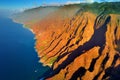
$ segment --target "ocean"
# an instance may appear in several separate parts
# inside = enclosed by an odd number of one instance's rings
[[[22,24],[15,23],[12,19],[4,17],[0,17],[0,80],[39,80],[39,77],[43,75],[49,68],[50,67],[44,67],[40,62],[39,64],[39,59],[37,53],[34,48],[35,44],[34,34],[29,30],[26,28],[24,28]]]

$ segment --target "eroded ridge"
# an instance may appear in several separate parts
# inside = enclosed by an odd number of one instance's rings
[[[98,14],[96,14],[90,11],[84,10],[83,8],[76,6],[63,6],[62,8],[61,6],[59,10],[58,8],[53,12],[52,12],[48,15],[39,21],[33,24],[30,24],[31,27],[30,27],[33,31],[35,35],[36,40],[36,44],[35,47],[37,51],[40,58],[40,62],[44,63],[43,64],[43,65],[51,67],[53,71],[51,71],[46,77],[45,75],[45,80],[119,80],[120,78],[119,73],[120,75],[120,15],[118,14],[106,13],[108,11],[104,10],[100,10],[102,11]],[[70,15],[68,16],[66,18],[66,15]]]
[[[120,29],[119,20],[120,15],[108,14],[107,15],[103,13],[97,16],[91,13],[87,12],[81,12],[77,13],[78,14],[73,16],[75,17],[72,17],[66,20],[63,23],[61,27],[58,27],[52,30],[50,36],[47,32],[51,30],[46,31],[46,35],[43,36],[49,35],[47,38],[48,42],[46,43],[48,44],[44,49],[40,50],[40,61],[45,65],[51,66],[53,70],[46,78],[46,79],[55,80],[57,79],[62,80],[95,80],[110,79],[118,77],[120,60],[120,49],[119,45],[120,39],[120,32],[119,34]],[[113,70],[118,70],[115,72],[111,70]]]

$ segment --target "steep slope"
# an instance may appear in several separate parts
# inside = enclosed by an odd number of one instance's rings
[[[46,65],[52,68],[54,70],[46,76],[45,77],[46,80],[58,80],[56,79],[63,80],[119,80],[120,76],[119,77],[120,71],[120,13],[116,11],[119,11],[120,3],[95,3],[93,4],[68,5],[55,8],[52,7],[50,13],[48,10],[45,16],[39,19],[34,22],[30,21],[30,20],[23,22],[26,25],[32,30],[35,35],[36,41],[36,45],[35,47],[37,51],[40,58],[40,62],[42,62],[46,67]],[[116,4],[115,9],[112,8],[114,7],[108,7],[114,5]],[[46,12],[46,11],[47,6],[44,11]],[[19,21],[19,18],[15,20]],[[43,15],[43,12],[42,14],[39,15]]]

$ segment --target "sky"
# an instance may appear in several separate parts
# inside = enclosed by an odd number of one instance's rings
[[[97,2],[95,1],[99,2],[110,1],[108,2],[116,1],[120,1],[120,0],[0,0],[0,9],[14,9],[12,10],[17,9],[26,9],[35,7],[40,6],[43,4],[70,4],[74,3],[87,2]]]

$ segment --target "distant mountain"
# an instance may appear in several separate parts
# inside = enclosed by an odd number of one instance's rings
[[[48,66],[52,68],[53,71],[52,71],[44,75],[45,80],[119,80],[120,78],[119,73],[120,75],[120,3],[118,2],[111,2],[109,3],[95,3],[89,4],[87,3],[75,4],[60,6],[49,6],[36,8],[27,10],[22,13],[18,14],[13,17],[16,21],[22,23],[27,27],[32,30],[35,35],[36,43],[35,47],[37,51],[40,58],[40,60],[43,64]]]

